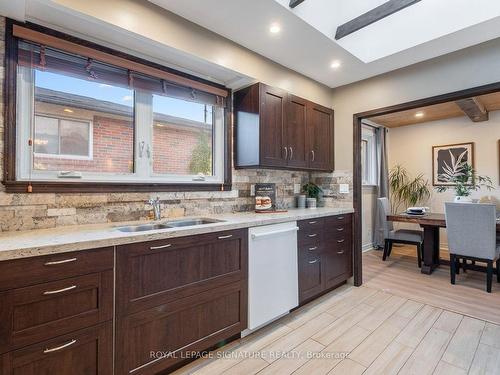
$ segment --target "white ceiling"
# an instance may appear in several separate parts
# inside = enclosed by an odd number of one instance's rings
[[[423,0],[344,38],[337,42],[334,37],[337,26],[385,2],[386,0],[306,0],[293,10],[288,7],[289,0],[148,0],[153,3],[217,33],[281,64],[331,87],[336,87],[364,79],[500,37],[500,0]],[[269,25],[274,22],[280,23],[282,31],[278,34],[269,34]],[[333,60],[339,60],[343,63],[340,69],[334,70],[329,66]]]

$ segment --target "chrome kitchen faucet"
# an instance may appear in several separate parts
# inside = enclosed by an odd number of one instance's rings
[[[154,216],[154,220],[160,220],[161,218],[161,213],[160,198],[158,197],[155,199],[149,199],[148,203],[153,207]]]

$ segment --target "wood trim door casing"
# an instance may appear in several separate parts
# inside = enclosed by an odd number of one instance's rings
[[[206,191],[226,191],[232,189],[232,108],[231,104],[232,90],[228,89],[223,86],[155,63],[54,30],[38,25],[30,23],[23,23],[7,18],[5,33],[5,69],[4,92],[4,116],[5,120],[4,137],[4,173],[2,182],[5,186],[8,193],[27,193],[30,186],[33,193],[103,193],[115,192]],[[171,77],[176,76],[176,83],[183,82],[204,91],[211,90],[227,98],[225,106],[225,122],[224,153],[225,159],[223,183],[184,184],[168,183],[135,183],[55,181],[16,181],[16,102],[17,50],[18,42],[13,29],[20,35],[21,30],[32,35],[44,35],[51,40],[61,40],[72,45],[112,57],[121,61],[129,61],[136,66],[143,66],[151,71],[160,72],[166,76]]]
[[[362,248],[361,244],[362,228],[362,183],[361,160],[360,148],[361,146],[361,123],[363,119],[367,119],[371,117],[380,116],[402,111],[416,109],[422,107],[449,102],[472,97],[489,94],[500,91],[500,82],[496,82],[490,84],[425,98],[362,112],[353,115],[353,194],[354,216],[353,234],[354,248],[353,250],[354,286],[361,286],[363,282],[362,267]]]

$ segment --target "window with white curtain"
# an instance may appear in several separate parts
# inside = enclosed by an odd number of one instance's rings
[[[363,124],[362,129],[361,152],[362,176],[362,184],[365,186],[375,186],[378,184],[377,175],[378,166],[377,161],[377,149],[375,132],[375,128],[371,126]]]

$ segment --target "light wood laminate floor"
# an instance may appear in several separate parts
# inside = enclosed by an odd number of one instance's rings
[[[360,374],[500,374],[500,326],[376,288],[368,286],[359,287],[344,286],[303,307],[265,328],[249,336],[210,353],[210,358],[200,359],[179,370],[175,374],[217,375],[222,374],[277,374],[281,375],[294,374],[318,375],[325,374],[353,375]]]

